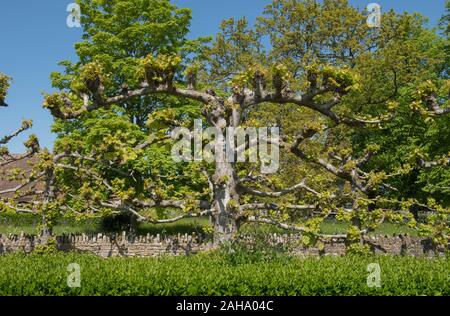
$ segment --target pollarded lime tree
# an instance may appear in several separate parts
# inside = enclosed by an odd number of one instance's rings
[[[368,30],[362,25],[364,21],[348,7],[345,1],[327,1],[321,6],[313,1],[276,1],[266,9],[267,16],[261,18],[258,26],[262,34],[271,36],[272,42],[272,51],[269,58],[280,62],[301,79],[301,68],[318,60],[322,63],[348,67],[360,76],[358,91],[346,95],[333,109],[342,113],[357,112],[366,117],[384,117],[378,126],[370,124],[358,129],[343,123],[332,127],[325,121],[325,132],[318,130],[309,141],[308,146],[312,158],[322,155],[333,164],[340,164],[345,161],[352,163],[353,157],[365,157],[358,164],[359,174],[369,182],[364,192],[353,187],[352,197],[347,196],[347,210],[341,210],[337,215],[354,223],[353,232],[361,231],[362,226],[374,229],[383,220],[405,223],[405,215],[410,226],[416,227],[416,219],[411,218],[410,211],[425,210],[429,215],[425,222],[419,225],[421,232],[441,243],[448,241],[448,194],[444,194],[450,179],[448,172],[448,153],[450,149],[448,139],[448,53],[448,40],[423,27],[424,19],[418,15],[400,15],[390,12],[383,15],[383,23],[380,29]],[[235,21],[231,20],[224,23],[224,31],[213,50],[213,64],[217,69],[217,84],[221,83],[220,78],[229,68],[231,77],[234,71],[252,67],[255,60],[261,60],[260,49],[250,38],[255,39],[254,30],[247,28],[245,20]],[[282,108],[268,104],[253,112],[253,117],[258,121],[264,120],[266,125],[275,123],[289,133],[301,131],[321,120],[321,116],[311,116],[309,111],[299,113],[288,105]],[[324,188],[330,179],[291,159],[286,155],[286,168],[270,179],[273,183],[265,183],[265,188],[294,179],[296,174],[299,182],[306,175],[310,184]],[[441,164],[432,170],[417,157],[417,152],[426,151],[423,157],[436,158]],[[382,215],[378,222],[367,214]],[[336,20],[345,16],[345,23]],[[315,147],[322,152],[311,152]],[[330,183],[335,187],[340,183]],[[241,43],[244,38],[247,45]]]
[[[76,214],[119,212],[131,213],[140,221],[159,223],[210,214],[214,223],[214,241],[218,243],[231,240],[243,222],[267,223],[303,233],[305,243],[316,242],[320,234],[320,223],[331,215],[353,223],[345,237],[355,241],[385,220],[414,223],[408,201],[380,199],[389,185],[385,180],[406,173],[406,166],[400,166],[388,174],[384,169],[369,164],[380,148],[376,141],[355,143],[355,132],[377,130],[395,117],[397,90],[410,80],[412,66],[430,60],[417,43],[427,35],[420,17],[390,12],[383,16],[383,27],[371,30],[366,24],[364,15],[343,0],[314,1],[276,0],[267,8],[255,27],[249,27],[245,19],[224,21],[222,31],[210,46],[201,47],[199,41],[191,42],[184,39],[189,23],[188,17],[181,26],[162,21],[152,12],[161,12],[171,21],[181,12],[166,1],[86,1],[82,3],[85,41],[76,47],[81,60],[75,65],[67,65],[66,74],[53,75],[54,83],[62,92],[46,96],[44,104],[56,119],[55,130],[60,134],[53,157],[57,186],[64,204]],[[192,127],[192,119],[196,114],[203,119],[201,126],[214,128],[214,162],[178,162],[170,154],[175,141],[167,137],[179,127]],[[271,126],[280,126],[281,135],[263,135],[258,138],[250,137],[248,145],[259,144],[259,162],[236,162],[235,158],[249,146],[227,151],[227,145],[234,142],[234,134],[224,136],[231,129]],[[267,156],[262,154],[264,145],[271,147],[269,154],[276,154],[277,147],[282,149],[278,174],[264,174]],[[385,87],[373,91],[372,84],[381,78]],[[448,112],[446,105],[438,106],[434,103],[434,111]],[[431,205],[437,212],[446,213],[448,208]],[[266,35],[271,39],[270,49],[262,43]],[[186,155],[192,157],[187,151],[193,145],[189,141],[184,148]],[[172,216],[162,209],[179,209]]]

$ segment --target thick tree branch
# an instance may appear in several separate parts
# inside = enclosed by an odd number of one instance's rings
[[[94,163],[99,163],[103,166],[123,176],[129,177],[133,176],[132,175],[119,169],[115,167],[114,166],[114,162],[110,161],[101,160],[90,156],[83,155],[79,153],[75,152],[73,153],[67,152],[63,152],[65,153],[61,153],[54,156],[53,162],[56,163],[61,160],[65,158],[70,158],[79,159],[87,161]]]
[[[157,94],[166,94],[189,99],[201,102],[205,104],[209,104],[215,101],[215,96],[207,93],[193,90],[177,88],[167,84],[155,86],[151,86],[147,83],[143,83],[141,88],[111,97],[102,99],[94,99],[89,101],[88,97],[85,95],[82,96],[84,104],[82,107],[77,110],[73,110],[73,103],[67,98],[64,99],[66,104],[63,110],[60,105],[54,104],[48,107],[54,117],[65,119],[73,119],[78,117],[87,112],[102,108],[107,108],[112,105],[127,101],[134,98]]]
[[[266,218],[262,218],[254,216],[247,217],[247,221],[253,223],[261,223],[273,225],[283,229],[294,231],[303,232],[307,231],[307,228],[300,226],[291,225],[274,220]]]
[[[428,109],[428,113],[435,116],[444,115],[450,113],[450,107],[443,108],[439,103],[438,98],[433,94],[426,96],[423,99]]]
[[[20,160],[26,159],[31,157],[36,153],[32,152],[28,152],[28,153],[16,156],[14,155],[5,155],[5,157],[2,157],[0,163],[0,167],[3,167],[7,165],[12,163],[22,161]]]
[[[38,180],[44,176],[45,174],[45,172],[43,172],[41,173],[35,177],[30,178],[13,188],[7,189],[0,191],[0,195],[15,193],[22,189],[28,185]]]
[[[155,224],[159,224],[176,222],[185,218],[190,218],[206,216],[212,214],[212,209],[207,209],[203,211],[197,213],[189,212],[191,213],[182,214],[173,218],[157,220],[146,217],[140,214],[128,205],[120,202],[101,202],[101,206],[103,207],[127,211],[135,216],[139,222],[146,222]],[[167,205],[180,205],[171,201],[164,201],[168,203],[163,203],[165,206],[170,207]]]
[[[132,203],[138,205],[142,207],[150,208],[154,207],[171,208],[177,208],[182,209],[186,208],[186,203],[185,201],[177,200],[164,200],[148,201],[144,201],[137,199],[133,199]],[[211,207],[211,203],[207,201],[201,200],[196,200],[198,201],[194,201],[195,205],[200,209],[210,209]]]
[[[440,160],[436,161],[426,161],[422,159],[418,159],[418,163],[420,167],[425,168],[432,168],[438,166],[450,166],[450,157],[445,157]]]
[[[315,195],[318,196],[321,194],[309,187],[305,184],[305,180],[302,180],[301,182],[295,185],[285,189],[277,191],[269,192],[265,192],[261,191],[251,188],[245,186],[241,183],[239,183],[239,188],[244,192],[255,196],[266,197],[279,197],[300,190],[306,190],[306,191]]]
[[[250,203],[248,204],[244,204],[240,206],[241,211],[242,210],[279,210],[283,208],[294,210],[299,210],[304,211],[309,210],[313,210],[317,209],[317,205],[301,205],[291,204],[281,205],[278,203]]]
[[[5,205],[16,212],[19,213],[37,214],[37,212],[33,210],[24,208],[22,207],[13,205],[9,203],[1,202]]]

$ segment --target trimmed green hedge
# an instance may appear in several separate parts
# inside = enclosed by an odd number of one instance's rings
[[[338,258],[320,258],[300,259],[283,256],[274,257],[269,260],[235,258],[234,256],[214,253],[183,257],[153,259],[149,258],[118,258],[102,259],[92,255],[71,253],[73,254],[15,255],[0,256],[0,295],[250,295],[254,296],[263,295],[450,295],[450,260],[404,257],[374,256],[366,257],[350,256]],[[381,266],[381,288],[369,288],[366,282],[368,274],[367,265],[373,262]],[[68,274],[67,267],[71,263],[78,263],[81,267],[81,288],[69,288],[66,282]]]

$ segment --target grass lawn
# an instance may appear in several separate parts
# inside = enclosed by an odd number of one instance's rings
[[[386,222],[381,225],[378,229],[373,232],[370,232],[369,235],[383,235],[404,234],[406,233],[413,236],[417,236],[417,231],[413,229],[407,227],[401,226],[391,223]],[[334,220],[328,220],[321,224],[321,232],[324,234],[341,234],[346,232],[349,225],[348,223]],[[263,224],[244,224],[241,229],[241,231],[246,232],[255,232],[278,233],[282,234],[287,231],[270,225]]]
[[[203,235],[205,227],[210,226],[209,219],[206,217],[198,218],[184,219],[175,223],[159,224],[155,224],[143,223],[138,226],[138,235],[144,235],[148,234],[153,235],[159,234],[164,235],[189,234],[194,233]],[[14,234],[18,235],[22,232],[31,235],[35,235],[39,233],[38,226],[40,221],[39,217],[30,214],[10,215],[4,214],[0,216],[0,234]],[[70,219],[60,219],[54,229],[55,235],[68,234],[81,234],[106,233],[101,229],[100,220],[95,218],[77,221]],[[405,233],[415,236],[418,233],[413,229],[404,227],[391,223],[383,223],[380,228],[369,234],[380,235],[389,235]],[[241,228],[241,232],[246,233],[256,232],[277,233],[282,234],[288,232],[273,226],[262,224],[244,224]],[[345,233],[349,224],[333,220],[328,220],[321,225],[322,233],[327,234],[334,234]]]
[[[204,226],[209,225],[209,218],[193,218],[191,219],[184,219],[179,222],[155,225],[156,224],[143,223],[138,226],[138,235],[144,235],[148,234],[153,235],[160,234],[164,235],[189,234],[193,233],[202,234]],[[26,234],[33,235],[39,234],[39,225],[40,221],[39,217],[30,214],[10,215],[4,214],[0,216],[0,234],[14,234],[19,235],[22,231]],[[54,228],[54,235],[69,234],[81,234],[106,233],[101,227],[100,219],[94,218],[81,220],[64,219],[58,220]]]

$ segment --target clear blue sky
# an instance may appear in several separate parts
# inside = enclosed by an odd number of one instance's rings
[[[81,34],[80,29],[66,27],[66,20],[67,14],[66,7],[72,0],[16,0],[12,1],[2,0],[0,4],[0,71],[13,77],[13,82],[7,100],[10,108],[0,110],[0,137],[16,129],[23,118],[31,118],[35,122],[32,132],[38,135],[42,145],[51,148],[54,137],[49,130],[52,120],[47,110],[41,108],[43,91],[52,92],[49,76],[52,71],[59,70],[57,64],[61,59],[77,60],[73,48],[74,43],[80,40]],[[171,0],[180,7],[190,7],[193,11],[193,18],[191,32],[191,37],[215,34],[221,21],[226,18],[247,16],[251,21],[262,12],[263,7],[272,1],[265,0]],[[443,12],[444,0],[350,0],[351,4],[362,9],[370,2],[376,2],[380,4],[383,10],[393,9],[397,11],[419,12],[430,18],[430,26],[435,26]],[[13,141],[9,146],[12,152],[16,153],[23,152],[24,148],[22,144],[28,135],[22,135]]]

